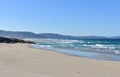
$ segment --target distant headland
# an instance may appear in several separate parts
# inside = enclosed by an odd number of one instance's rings
[[[109,37],[101,36],[79,36],[65,35],[58,34],[52,33],[41,33],[37,34],[32,32],[28,32],[16,31],[8,31],[0,30],[0,36],[2,37],[15,38],[23,39],[28,38],[38,38],[36,39],[44,38],[57,39],[78,39],[76,40],[83,39],[120,39],[120,36],[113,36]]]

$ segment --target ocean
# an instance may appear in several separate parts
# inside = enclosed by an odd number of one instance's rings
[[[69,55],[80,57],[89,58],[100,60],[105,60],[120,61],[120,39],[97,39],[91,40],[93,39],[80,40],[76,40],[60,39],[35,39],[36,43],[37,44],[31,44],[31,46],[36,48],[45,49],[52,50],[57,52],[62,53]]]

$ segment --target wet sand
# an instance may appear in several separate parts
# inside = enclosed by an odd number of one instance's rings
[[[120,72],[119,74],[120,68],[120,62],[114,61],[109,61],[97,60],[85,58],[80,57],[76,57],[67,55],[60,53],[58,53],[53,51],[38,49],[32,48],[30,47],[26,44],[6,44],[2,43],[1,45],[0,43],[0,77],[120,77]]]

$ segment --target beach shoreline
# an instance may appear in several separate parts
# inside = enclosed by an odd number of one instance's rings
[[[40,49],[33,48],[31,47],[27,44],[19,44],[21,43],[13,44],[9,44],[1,43],[0,46],[0,76],[3,77],[119,77],[120,75],[119,70],[120,72],[120,62],[114,61],[110,61],[98,60],[85,58],[81,57],[77,57],[71,56],[64,54],[55,52],[55,51]]]
[[[89,51],[81,50],[69,49],[55,48],[47,48],[43,47],[45,48],[41,47],[35,45],[37,44],[30,44],[29,46],[33,48],[44,50],[50,51],[54,52],[52,51],[59,53],[71,56],[77,57],[81,57],[86,58],[99,60],[112,61],[120,61],[120,59],[119,55],[112,52],[111,51],[111,55],[108,49],[106,52],[99,51],[101,50],[97,51],[91,51],[93,52]]]

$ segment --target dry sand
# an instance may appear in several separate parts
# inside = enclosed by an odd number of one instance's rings
[[[57,53],[53,51],[44,50],[31,48],[28,45],[24,44],[0,44],[0,77],[120,77],[120,62],[108,61],[97,60],[89,59],[78,57],[71,56],[59,53]]]

